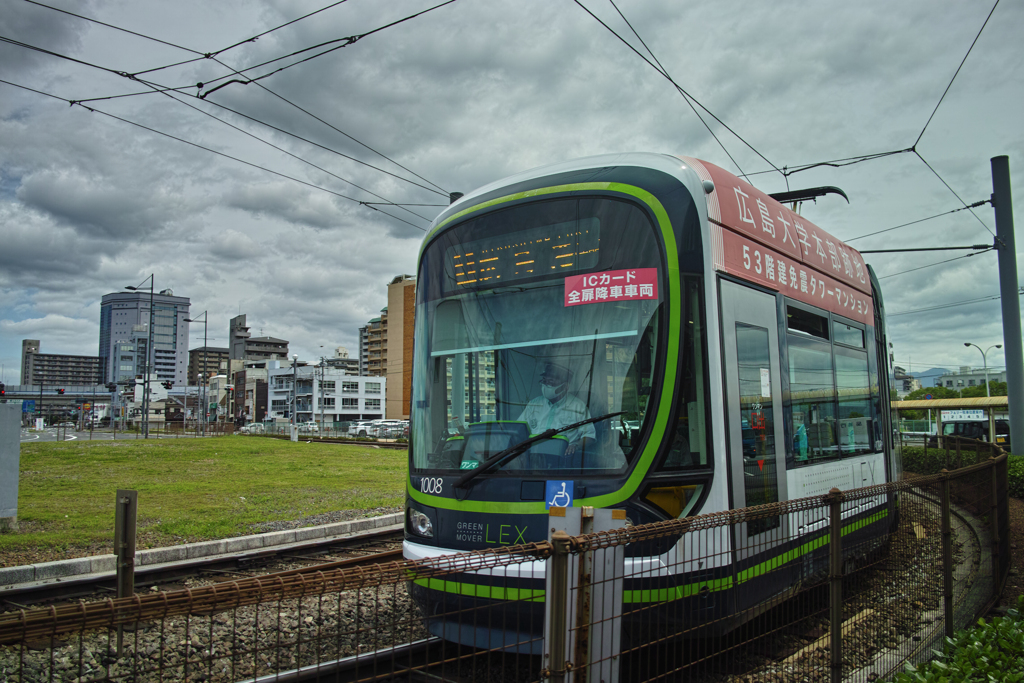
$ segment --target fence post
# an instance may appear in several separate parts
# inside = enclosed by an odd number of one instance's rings
[[[134,571],[136,544],[137,491],[118,489],[116,494],[115,531],[114,547],[116,558],[116,581],[118,598],[134,596]],[[117,653],[120,658],[123,651],[123,625],[117,625]]]
[[[941,521],[943,577],[944,587],[944,607],[945,633],[948,638],[954,636],[953,575],[952,538],[950,504],[950,476],[948,470],[944,469],[941,473]]]
[[[991,472],[991,489],[990,493],[991,499],[991,508],[990,513],[992,540],[992,560],[994,583],[994,590],[999,590],[1001,583],[998,579],[999,575],[999,551],[1001,542],[999,533],[998,514],[999,485],[998,470],[994,456],[990,456],[989,461]]]
[[[830,506],[830,626],[831,682],[842,683],[842,579],[843,560],[842,547],[842,506],[843,496],[839,488],[832,488],[828,495]]]
[[[547,680],[553,683],[560,683],[565,680],[565,665],[567,609],[569,556],[569,534],[562,530],[553,531],[551,538],[553,553],[549,562],[549,578],[545,605],[547,613],[547,626],[546,643],[548,652],[545,667],[548,673]]]
[[[962,467],[962,445],[961,438],[957,436],[956,441],[956,467],[958,468]]]

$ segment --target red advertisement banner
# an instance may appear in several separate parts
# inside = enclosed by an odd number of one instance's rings
[[[870,297],[857,289],[808,267],[793,257],[779,253],[729,230],[722,230],[723,238],[725,271],[779,292],[793,299],[829,310],[839,315],[869,325],[873,324],[873,315]]]
[[[623,300],[658,299],[658,270],[654,268],[641,268],[637,269],[606,271],[566,277],[564,283],[564,306],[572,306]]]

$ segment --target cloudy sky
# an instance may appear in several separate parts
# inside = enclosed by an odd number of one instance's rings
[[[992,1],[685,3],[673,0],[523,0],[511,2],[459,0],[431,10],[443,0],[347,0],[178,1],[64,0],[0,0],[0,105],[0,356],[7,384],[18,383],[21,339],[41,339],[43,353],[97,354],[100,297],[155,274],[156,287],[191,299],[193,316],[208,309],[210,345],[225,346],[229,317],[245,312],[254,333],[286,338],[303,359],[343,345],[356,352],[357,329],[386,305],[386,284],[395,274],[412,273],[423,232],[453,191],[466,191],[521,170],[587,155],[625,151],[665,152],[703,158],[750,179],[768,193],[787,189],[780,168],[916,147],[916,151],[837,168],[822,167],[788,176],[791,189],[835,184],[851,198],[828,197],[802,208],[803,215],[858,249],[992,244],[995,225],[991,206],[961,211],[860,240],[859,236],[952,211],[966,203],[989,199],[991,156],[1009,155],[1019,224],[1024,218],[1024,49],[1024,5],[1004,0],[995,10],[933,118],[929,118],[992,10]],[[1002,342],[997,257],[990,252],[922,268],[969,252],[867,255],[883,283],[897,363],[915,370],[981,363],[981,354],[963,341],[986,346]],[[719,143],[670,82],[609,31],[614,31],[654,62],[623,16],[672,78],[723,123],[703,115]],[[257,77],[313,56],[247,86],[232,72],[275,60],[245,73]],[[191,348],[202,344],[202,325],[192,325]],[[418,14],[339,48],[348,39]],[[315,15],[247,40],[326,6]],[[989,366],[1005,364],[996,350]]]

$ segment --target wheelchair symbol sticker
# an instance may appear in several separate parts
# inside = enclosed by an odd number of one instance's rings
[[[547,509],[554,507],[572,507],[573,503],[573,481],[547,481],[545,499]]]

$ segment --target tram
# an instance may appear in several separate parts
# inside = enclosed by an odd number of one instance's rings
[[[418,559],[547,539],[548,508],[576,506],[622,509],[634,525],[879,484],[900,477],[900,461],[892,437],[883,306],[877,281],[860,254],[770,196],[711,163],[687,157],[636,153],[591,157],[521,173],[465,195],[439,215],[423,242],[418,264],[404,557]],[[497,604],[525,591],[544,594],[544,564],[521,567],[515,579],[467,573],[444,581],[414,580],[410,587],[436,636],[480,647],[519,643],[540,632],[543,604],[531,615],[518,614],[515,627],[432,621],[466,597]],[[825,534],[824,525],[782,531],[780,517],[739,526],[729,535],[725,562],[713,575],[734,576],[766,562],[799,562],[809,534]],[[894,500],[882,496],[849,516],[858,533],[884,538],[895,518]],[[734,582],[705,619],[740,612],[777,590]],[[683,552],[668,541],[629,551],[626,570]],[[705,575],[677,577],[680,582],[707,580]]]

